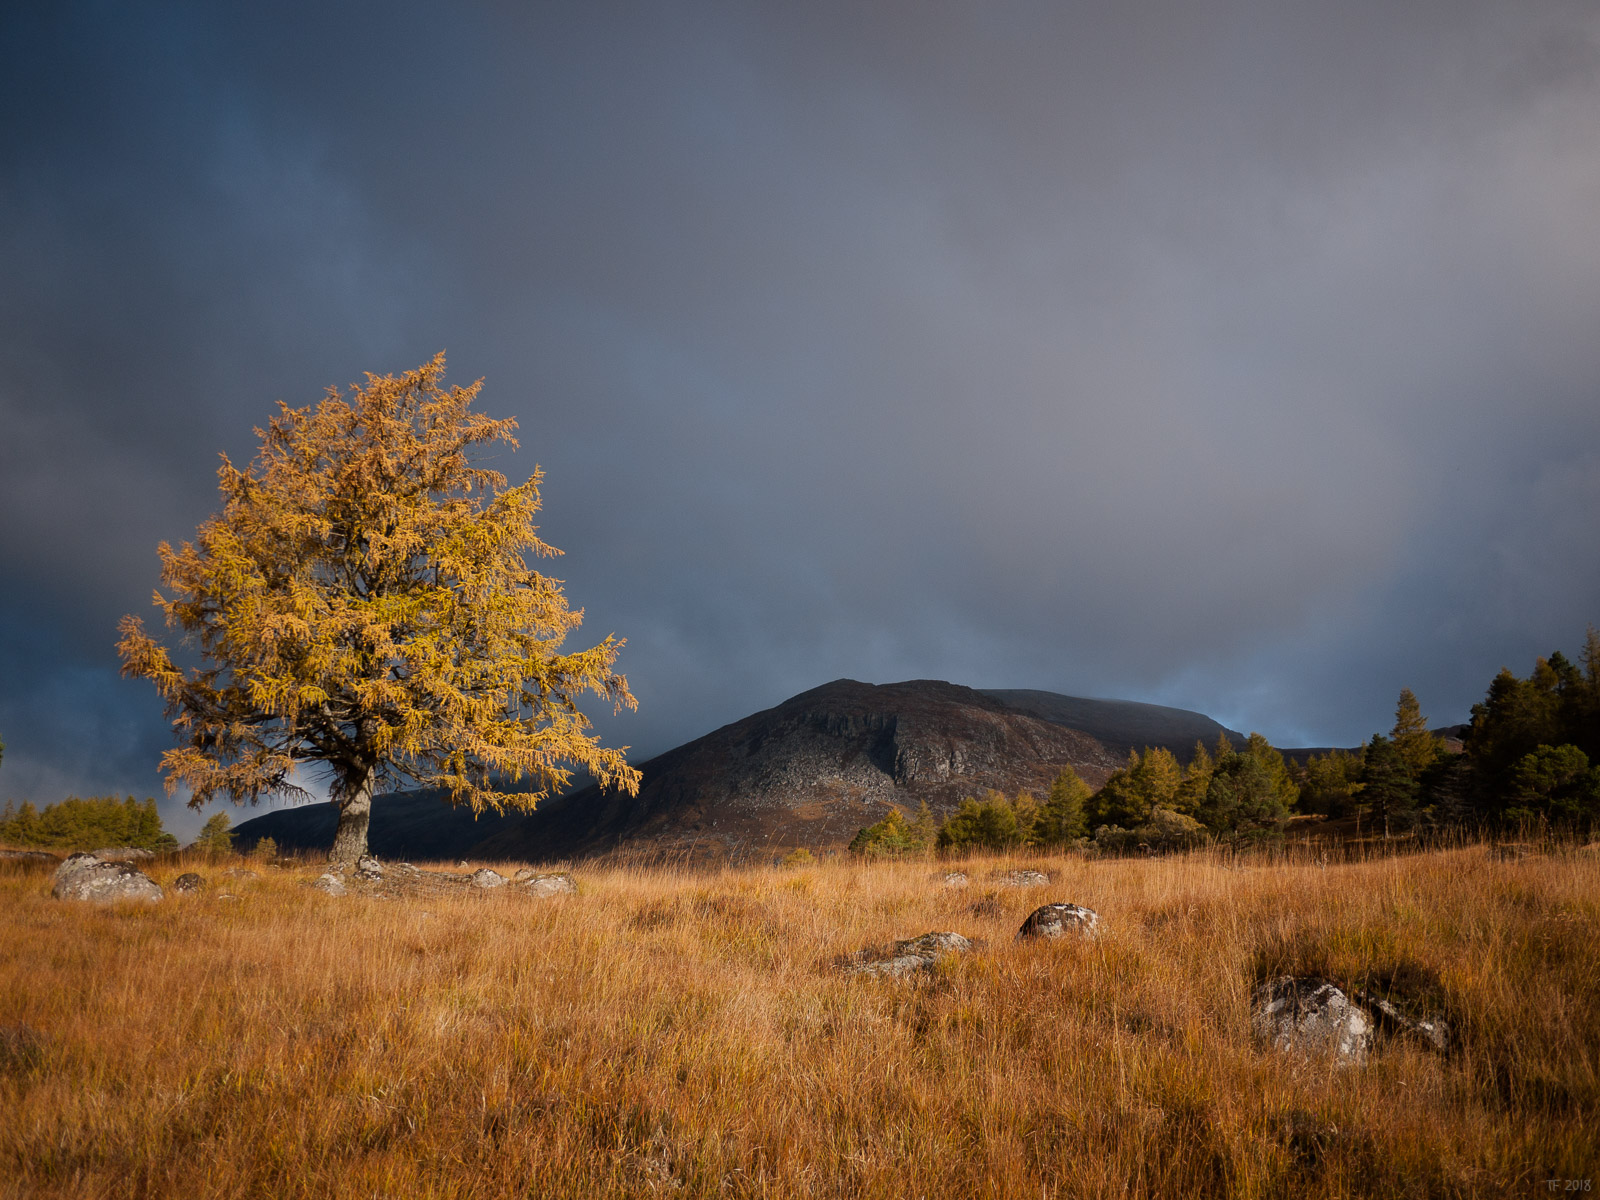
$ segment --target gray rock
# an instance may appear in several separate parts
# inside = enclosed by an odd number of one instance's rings
[[[1252,995],[1252,1030],[1258,1039],[1280,1051],[1307,1057],[1331,1057],[1337,1065],[1362,1065],[1366,1060],[1372,1047],[1373,1025],[1366,1015],[1335,984],[1321,978],[1280,976],[1262,983]]]
[[[993,877],[1000,887],[1025,888],[1047,886],[1050,882],[1050,877],[1042,871],[1028,869],[1020,869],[998,873]]]
[[[530,873],[519,881],[519,886],[529,894],[539,898],[546,898],[566,894],[575,894],[579,888],[570,874],[562,873],[552,873],[544,874]],[[517,872],[521,877],[524,872]]]
[[[16,850],[0,849],[0,863],[8,862],[17,863],[56,863],[60,861],[57,856],[43,851]]]
[[[505,878],[490,868],[481,868],[468,876],[468,882],[473,886],[480,888],[495,888],[503,886],[506,882]]]
[[[77,853],[68,857],[55,872],[52,894],[55,898],[103,902],[130,900],[157,902],[163,898],[162,889],[151,879],[129,863],[103,861],[93,854]]]
[[[956,871],[951,871],[944,874],[942,878],[942,883],[945,888],[952,889],[961,889],[969,886],[969,880],[966,872]]]
[[[252,880],[258,878],[258,873],[252,869],[241,867],[233,867],[225,870],[221,873],[226,877],[237,880]]]
[[[181,875],[174,880],[172,886],[175,891],[183,893],[196,893],[203,889],[205,881],[198,873],[188,872]]]
[[[962,935],[952,932],[931,932],[915,938],[895,942],[890,957],[850,964],[845,969],[846,974],[894,977],[904,977],[933,970],[940,959],[969,952],[972,943]]]
[[[346,889],[342,877],[337,874],[330,872],[324,874],[309,885],[313,888],[322,891],[331,896],[337,897],[346,895]]]
[[[1028,938],[1039,937],[1056,939],[1072,934],[1092,938],[1098,935],[1099,917],[1094,910],[1071,903],[1057,903],[1040,906],[1025,920],[1018,933],[1018,938]]]
[[[361,855],[357,862],[354,871],[357,878],[364,881],[373,882],[381,881],[383,877],[383,868],[379,860],[369,855]]]
[[[1389,1033],[1406,1037],[1435,1052],[1444,1054],[1449,1052],[1452,1042],[1452,1031],[1448,1021],[1437,1015],[1416,1018],[1409,1016],[1388,1000],[1368,992],[1357,992],[1356,1000],[1373,1014],[1379,1027]]]
[[[138,861],[154,859],[154,852],[148,849],[124,846],[103,848],[93,851],[93,856],[103,861]]]

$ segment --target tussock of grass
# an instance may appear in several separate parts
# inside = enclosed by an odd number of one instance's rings
[[[1052,886],[975,897],[944,889],[929,863],[833,863],[706,874],[630,868],[579,871],[580,895],[539,901],[502,889],[408,901],[328,897],[301,886],[315,869],[266,869],[255,879],[150,906],[104,909],[52,901],[40,869],[0,874],[0,1028],[0,1099],[0,1196],[591,1196],[1494,1195],[1543,1189],[1545,1179],[1595,1177],[1600,1111],[1600,861],[1583,853],[1504,863],[1465,849],[1333,867],[1229,864],[1204,855],[1157,861],[1047,860]],[[1250,1042],[1247,998],[1257,979],[1285,971],[1316,974],[1451,1016],[1461,1040],[1449,1058],[1395,1040],[1361,1071],[1280,1059]],[[916,982],[847,978],[833,968],[843,955],[935,929],[961,931],[982,946]],[[1017,943],[1012,936],[1032,907],[1058,899],[1095,907],[1104,922],[1097,942]],[[163,885],[194,865],[172,862],[153,871]],[[969,863],[976,880],[1008,861]]]

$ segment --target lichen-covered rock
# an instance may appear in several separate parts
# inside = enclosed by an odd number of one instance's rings
[[[93,856],[103,861],[142,861],[154,858],[154,853],[148,849],[127,846],[102,848],[92,852]]]
[[[130,900],[157,902],[163,898],[162,889],[150,878],[127,862],[102,860],[93,854],[77,853],[68,857],[55,872],[52,893],[55,898],[103,902]]]
[[[895,942],[890,956],[886,958],[852,963],[845,967],[846,974],[903,977],[932,970],[940,959],[964,953],[971,949],[971,942],[962,935],[952,932],[931,932],[915,938]]]
[[[252,869],[241,867],[231,867],[221,873],[226,877],[237,880],[252,880],[258,878],[258,873]]]
[[[175,891],[183,893],[196,893],[203,889],[205,882],[202,876],[193,872],[187,872],[177,877],[173,882],[172,886]]]
[[[503,886],[506,882],[505,878],[490,868],[480,868],[469,876],[468,881],[474,886],[480,888],[495,888]]]
[[[1452,1042],[1452,1032],[1450,1024],[1443,1017],[1435,1015],[1411,1017],[1386,998],[1365,992],[1358,992],[1355,999],[1373,1014],[1379,1027],[1388,1033],[1406,1037],[1429,1049],[1441,1054],[1449,1053]]]
[[[569,873],[530,873],[518,872],[518,885],[529,894],[539,898],[546,898],[566,894],[575,894],[578,890],[575,881]]]
[[[969,879],[967,873],[960,871],[949,871],[942,876],[942,883],[945,888],[952,889],[961,889],[969,886]]]
[[[1362,1065],[1372,1048],[1373,1025],[1366,1015],[1334,983],[1315,977],[1280,976],[1263,982],[1252,995],[1252,1029],[1257,1038],[1280,1051],[1310,1057],[1330,1057],[1339,1065]]]
[[[310,884],[311,887],[332,896],[339,897],[345,895],[347,890],[341,876],[335,873],[330,872],[324,874]]]
[[[1049,876],[1043,872],[1031,869],[1018,869],[995,874],[995,881],[1000,887],[1025,888],[1047,886],[1050,881]]]
[[[1042,906],[1033,911],[1019,929],[1018,938],[1030,938],[1039,937],[1055,939],[1072,934],[1092,938],[1098,934],[1099,916],[1094,910],[1073,903],[1057,903]]]
[[[369,855],[362,855],[358,860],[354,869],[357,879],[368,882],[378,882],[382,880],[384,872],[381,863],[376,858]]]

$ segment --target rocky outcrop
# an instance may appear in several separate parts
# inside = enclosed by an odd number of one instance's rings
[[[1017,937],[1021,939],[1036,938],[1057,939],[1070,935],[1092,938],[1098,935],[1100,919],[1094,910],[1072,903],[1056,903],[1042,906],[1033,911],[1020,928]]]
[[[526,868],[518,871],[514,877],[514,882],[524,891],[538,898],[547,898],[559,895],[576,894],[578,889],[575,881],[571,875],[566,873],[541,873]]]
[[[967,873],[960,871],[945,872],[942,878],[942,885],[948,889],[961,889],[969,886],[969,879]]]
[[[915,938],[895,942],[890,953],[876,959],[863,955],[845,965],[845,973],[853,975],[879,976],[899,978],[932,971],[941,959],[969,952],[973,943],[957,932],[931,932]]]
[[[92,854],[76,853],[65,860],[55,872],[52,894],[56,899],[69,899],[106,903],[124,901],[159,902],[163,897],[162,889],[153,880],[127,862],[103,860]]]
[[[1041,871],[1030,869],[1019,869],[996,873],[992,878],[997,886],[1008,888],[1030,888],[1046,886],[1050,883],[1049,875]]]
[[[481,868],[468,876],[468,881],[472,886],[483,889],[494,888],[504,886],[506,882],[505,878],[498,873],[488,868]]]
[[[187,872],[180,875],[173,881],[172,886],[175,892],[191,894],[201,891],[205,885],[203,877],[193,872]]]
[[[1279,976],[1259,984],[1252,997],[1252,1031],[1259,1040],[1282,1052],[1312,1058],[1330,1058],[1340,1066],[1363,1065],[1372,1049],[1373,1025],[1361,1008],[1351,1002],[1342,990],[1327,980],[1314,977]]]
[[[348,893],[342,876],[336,873],[330,872],[324,874],[310,884],[310,887],[335,897],[342,897]]]

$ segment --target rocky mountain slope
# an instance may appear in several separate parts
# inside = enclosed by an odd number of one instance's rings
[[[1043,691],[1019,689],[987,690],[983,693],[1027,715],[1073,728],[1094,737],[1109,749],[1125,757],[1128,751],[1160,746],[1170,749],[1183,762],[1190,760],[1197,740],[1213,751],[1219,737],[1225,735],[1237,747],[1245,746],[1247,738],[1199,712],[1139,702],[1082,698]]]
[[[911,810],[925,800],[937,815],[952,811],[962,798],[995,788],[1011,794],[1024,787],[1042,795],[1061,768],[1070,765],[1093,786],[1104,780],[1121,758],[1084,732],[1019,711],[991,695],[945,682],[917,681],[879,686],[841,679],[790,699],[641,764],[644,781],[637,798],[586,789],[547,802],[535,813],[489,837],[475,849],[483,857],[548,860],[609,851],[740,859],[800,846],[816,849],[843,847],[858,829],[881,818],[892,805]]]

